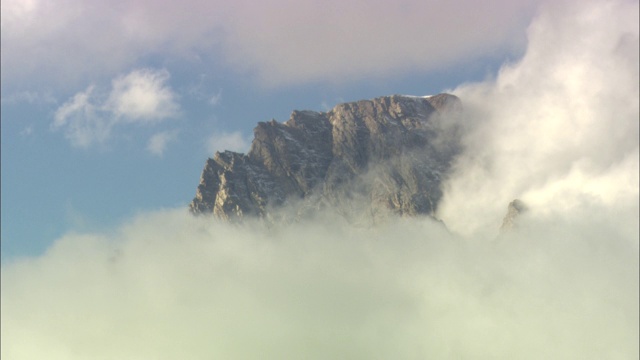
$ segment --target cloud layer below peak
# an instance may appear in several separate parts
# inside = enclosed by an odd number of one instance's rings
[[[638,357],[638,260],[635,240],[606,223],[584,218],[532,218],[522,222],[519,232],[492,242],[454,237],[432,220],[401,219],[373,229],[355,228],[330,217],[286,226],[267,227],[249,222],[242,226],[219,222],[207,217],[193,217],[183,209],[144,214],[107,234],[70,234],[62,238],[42,257],[18,260],[2,264],[2,357],[26,359],[83,359],[144,358],[162,359],[259,358],[271,359],[384,358],[407,359],[423,358],[622,359]]]

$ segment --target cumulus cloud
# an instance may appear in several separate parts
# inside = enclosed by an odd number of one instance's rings
[[[178,115],[179,111],[179,106],[176,95],[167,83],[169,76],[167,70],[139,69],[113,80],[111,90],[107,96],[96,90],[95,86],[90,86],[84,91],[78,93],[56,110],[51,129],[63,129],[66,136],[74,146],[87,147],[96,143],[104,143],[110,136],[114,126],[127,123],[153,124]]]
[[[147,146],[147,150],[153,155],[161,157],[166,149],[167,145],[171,142],[176,140],[178,133],[177,129],[172,131],[164,131],[154,134],[149,140]]]
[[[69,234],[59,240],[41,257],[2,263],[2,357],[9,359],[111,359],[115,358],[176,359],[245,358],[249,359],[412,358],[625,359],[638,357],[638,270],[637,241],[605,223],[576,218],[534,219],[521,223],[521,233],[492,243],[454,237],[433,221],[416,219],[393,221],[374,229],[351,227],[333,217],[272,228],[251,222],[238,226],[189,215],[184,209],[145,214],[106,234]]]
[[[130,1],[116,0],[105,3],[70,0],[54,3],[43,1],[6,0],[3,4],[2,21],[2,50],[3,86],[24,84],[45,79],[60,86],[78,81],[90,74],[111,74],[130,67],[150,54],[207,64],[224,62],[232,68],[254,74],[262,83],[270,85],[293,84],[311,81],[340,81],[375,76],[387,76],[412,70],[426,71],[450,65],[454,61],[508,53],[521,46],[525,27],[540,0],[492,1],[480,3],[476,1],[404,0],[391,4],[385,1],[344,0],[310,1],[271,0],[258,2],[249,1],[163,1],[160,7],[156,1],[140,0]]]
[[[238,131],[233,132],[214,132],[208,139],[206,145],[208,154],[213,154],[218,151],[222,152],[226,150],[237,152],[245,153],[249,150],[250,142],[251,141],[248,137],[244,136]]]
[[[134,122],[145,122],[160,121],[167,118],[176,116],[178,111],[178,105],[176,101],[176,94],[165,84],[169,78],[169,71],[163,70],[141,69],[143,70],[136,70],[124,76],[119,77],[113,80],[111,93],[106,101],[105,107],[112,112],[114,116]]]
[[[567,211],[594,203],[625,203],[632,204],[638,201],[638,136],[639,100],[638,71],[638,3],[626,1],[590,1],[573,4],[559,4],[549,7],[528,27],[529,45],[523,58],[516,63],[504,65],[494,80],[460,86],[454,91],[463,101],[467,110],[465,146],[467,150],[457,163],[455,172],[448,183],[439,214],[451,228],[467,234],[482,230],[495,232],[495,224],[505,205],[514,198],[520,198],[540,211]]]

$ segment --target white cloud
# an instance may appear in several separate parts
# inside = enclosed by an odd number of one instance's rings
[[[615,208],[600,207],[578,214],[567,214],[554,218],[532,218],[522,223],[521,232],[497,242],[455,238],[427,219],[398,220],[376,228],[354,228],[332,218],[284,226],[269,227],[251,223],[240,226],[217,222],[208,217],[193,217],[184,210],[147,213],[106,234],[69,234],[60,239],[41,257],[2,262],[2,359],[161,359],[298,359],[369,358],[400,359],[455,358],[466,359],[630,359],[638,357],[638,241],[598,216],[612,214]]]
[[[142,69],[133,71],[125,76],[121,76],[113,80],[111,92],[106,102],[105,107],[117,117],[122,118],[130,122],[149,122],[160,121],[166,118],[174,117],[177,115],[179,107],[176,101],[176,94],[165,84],[169,78],[169,72],[165,70]]]
[[[53,122],[51,126],[52,130],[63,129],[66,137],[73,146],[82,147],[87,147],[95,143],[104,143],[110,135],[113,124],[113,121],[106,118],[100,109],[100,105],[96,105],[93,98],[94,88],[95,87],[91,86],[84,91],[78,93],[60,107],[55,113]]]
[[[76,94],[56,111],[52,125],[52,130],[63,129],[66,136],[74,146],[87,147],[97,143],[105,143],[111,135],[113,128],[118,125],[135,123],[148,124],[154,124],[178,115],[179,109],[176,95],[166,82],[169,77],[167,70],[139,69],[113,80],[112,87],[108,96],[96,91],[94,86],[90,86],[84,91]]]
[[[208,154],[213,154],[218,151],[222,152],[226,150],[237,152],[246,153],[249,149],[251,139],[242,135],[239,131],[233,132],[216,132],[209,137],[206,144]]]
[[[161,157],[164,153],[168,144],[176,139],[179,131],[174,130],[172,131],[165,131],[154,134],[149,140],[147,146],[147,150],[152,154]]]
[[[638,137],[639,100],[638,71],[638,3],[625,1],[590,1],[573,4],[550,5],[529,28],[529,44],[525,56],[516,63],[504,66],[495,80],[462,86],[454,91],[463,101],[468,112],[465,125],[469,131],[465,144],[469,148],[457,164],[457,170],[447,185],[444,201],[439,210],[442,217],[449,226],[463,233],[472,233],[480,230],[495,231],[497,218],[504,210],[504,204],[515,198],[520,198],[541,211],[565,211],[582,207],[585,202],[622,203],[638,200]]]
[[[221,58],[232,68],[254,74],[265,84],[276,85],[314,81],[345,81],[370,77],[388,76],[413,70],[426,71],[449,66],[459,61],[511,53],[522,46],[524,29],[540,0],[497,1],[481,2],[467,0],[455,2],[436,0],[402,0],[391,4],[386,1],[345,0],[309,1],[269,0],[259,2],[235,1],[180,1],[116,0],[105,3],[66,0],[55,3],[32,1],[25,8],[20,0],[7,0],[2,13],[2,50],[3,86],[48,81],[58,85],[75,84],[88,75],[112,74],[133,66],[141,59],[152,54],[170,58],[209,64]]]

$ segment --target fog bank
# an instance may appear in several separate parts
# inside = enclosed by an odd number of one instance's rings
[[[2,359],[201,359],[222,358],[245,359],[316,359],[339,358],[362,359],[413,359],[436,358],[488,359],[505,358],[534,359],[626,359],[638,357],[638,272],[637,239],[602,221],[524,217],[517,232],[488,242],[452,236],[440,225],[427,219],[400,219],[373,229],[355,228],[336,221],[318,220],[268,228],[258,224],[232,225],[190,215],[181,209],[142,215],[109,234],[68,234],[40,258],[18,260],[2,266]]]

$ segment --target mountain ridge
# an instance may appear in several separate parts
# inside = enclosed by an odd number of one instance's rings
[[[456,96],[445,93],[431,96],[394,95],[339,104],[327,112],[294,110],[287,122],[281,123],[274,120],[258,123],[254,130],[254,138],[247,154],[228,151],[218,152],[206,161],[194,199],[189,206],[193,214],[211,214],[219,218],[233,220],[249,216],[271,219],[286,205],[295,207],[296,217],[327,207],[355,222],[375,222],[392,214],[414,216],[419,215],[434,216],[442,194],[440,186],[450,167],[453,159],[460,150],[459,123],[463,105]]]

